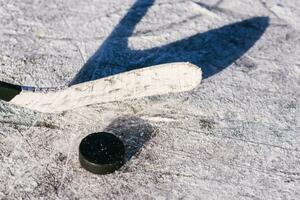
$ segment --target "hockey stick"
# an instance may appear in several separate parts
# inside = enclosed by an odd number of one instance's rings
[[[3,82],[0,83],[0,99],[4,100],[16,105],[42,112],[51,113],[60,112],[88,105],[116,101],[120,101],[128,99],[134,99],[149,96],[186,91],[191,90],[201,83],[202,75],[201,69],[196,66],[189,63],[184,63],[181,62],[177,63],[164,64],[145,68],[131,71],[96,80],[83,83],[71,86],[64,89],[59,89],[55,91],[52,91],[48,89],[41,89],[14,85]]]

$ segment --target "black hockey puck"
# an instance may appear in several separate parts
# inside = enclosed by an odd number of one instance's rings
[[[99,132],[97,133],[93,133],[85,137],[81,142],[79,146],[79,160],[82,167],[89,171],[93,173],[100,174],[106,174],[111,173],[118,169],[122,166],[124,162],[125,148],[123,142],[119,138],[114,135],[110,133],[104,132]]]

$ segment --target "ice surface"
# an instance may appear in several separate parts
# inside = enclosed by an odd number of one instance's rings
[[[158,96],[136,100],[95,105],[55,115],[38,113],[0,102],[0,198],[16,199],[20,198],[27,199],[43,198],[50,199],[213,199],[298,199],[300,195],[300,107],[300,39],[299,28],[300,6],[299,1],[267,0],[217,0],[210,1],[198,0],[109,0],[51,0],[47,1],[29,0],[0,0],[0,80],[12,83],[44,87],[53,87],[76,83],[155,64],[179,61],[189,61],[202,67],[205,80],[193,92]],[[126,141],[128,162],[118,172],[104,176],[94,175],[81,168],[78,159],[78,146],[82,138],[90,133],[104,130],[113,132]]]

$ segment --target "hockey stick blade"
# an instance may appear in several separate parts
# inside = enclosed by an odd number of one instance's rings
[[[12,85],[7,83],[1,82],[0,87],[0,99],[7,101],[13,104],[34,110],[47,113],[55,113],[73,109],[84,106],[108,102],[125,100],[157,95],[187,91],[191,90],[201,83],[202,77],[202,73],[200,68],[192,64],[180,62],[159,65],[131,71],[96,80],[74,85],[65,89],[54,91],[41,91],[32,89],[28,90],[27,87]]]

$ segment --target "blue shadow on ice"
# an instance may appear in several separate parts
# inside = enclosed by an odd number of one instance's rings
[[[72,81],[70,85],[76,84],[120,73],[122,72],[154,65],[173,62],[190,62],[200,67],[203,72],[203,78],[207,78],[221,71],[230,65],[248,51],[262,35],[265,31],[269,24],[269,17],[255,17],[231,24],[186,38],[166,45],[145,50],[133,50],[128,47],[128,39],[133,33],[136,26],[154,3],[155,0],[137,0],[127,13],[97,51],[85,64]]]

